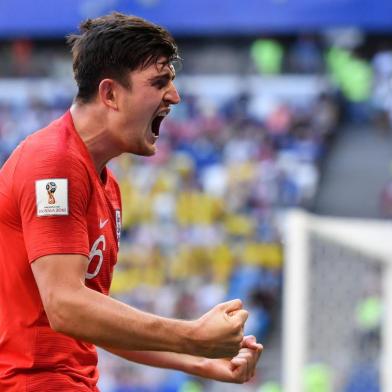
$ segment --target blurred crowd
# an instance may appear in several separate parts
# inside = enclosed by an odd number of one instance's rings
[[[292,47],[286,62],[299,74],[330,74],[330,90],[315,91],[313,98],[304,103],[283,100],[272,103],[262,116],[254,116],[253,97],[246,93],[240,93],[222,102],[206,101],[204,96],[182,92],[182,101],[162,123],[158,142],[159,152],[152,158],[122,156],[109,164],[121,184],[123,203],[123,226],[120,255],[111,291],[114,296],[136,307],[165,316],[189,319],[199,316],[216,304],[227,299],[241,298],[250,314],[245,333],[254,335],[264,343],[268,340],[279,320],[282,283],[282,217],[286,208],[294,206],[311,207],[317,191],[323,159],[343,115],[352,121],[369,121],[375,118],[389,128],[392,120],[390,100],[391,89],[385,88],[392,78],[392,52],[387,50],[376,54],[372,63],[367,63],[346,50],[332,48],[326,56],[312,40],[302,39]],[[101,392],[203,391],[225,391],[222,386],[189,377],[179,373],[145,368],[141,372],[138,365],[128,364],[104,352],[100,352]],[[23,138],[62,114],[69,107],[72,99],[70,95],[42,100],[37,98],[14,102],[0,97],[0,165]],[[262,74],[281,74],[283,51],[274,40],[256,41],[251,50],[254,67]],[[266,380],[259,371],[249,390],[256,390]],[[279,391],[277,384],[269,383],[260,387],[259,391]],[[20,49],[22,61],[20,67],[26,67],[26,47]],[[348,68],[341,74],[343,62]],[[354,85],[362,85],[360,92]]]

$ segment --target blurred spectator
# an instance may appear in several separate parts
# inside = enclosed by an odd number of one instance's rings
[[[258,71],[262,74],[272,75],[280,73],[282,68],[283,54],[283,49],[281,45],[278,41],[269,39],[258,39],[252,43],[251,48],[251,56],[255,64]]]
[[[332,392],[333,390],[332,375],[330,370],[327,365],[319,363],[315,363],[307,366],[305,370],[304,379],[304,392]]]
[[[282,392],[282,390],[278,383],[272,382],[268,382],[264,384],[256,391],[259,392]]]
[[[331,47],[327,54],[327,63],[331,76],[345,99],[347,120],[351,121],[357,124],[367,123],[371,120],[370,107],[370,100],[372,91],[373,77],[373,72],[372,68],[365,59],[359,58],[349,51],[338,47]]]
[[[30,40],[24,39],[17,39],[11,43],[12,63],[13,69],[16,75],[29,75],[31,68],[32,52],[33,44]]]
[[[380,196],[380,215],[384,218],[392,218],[392,179],[390,178],[384,185],[381,191]],[[391,173],[392,169],[392,161],[389,166],[389,170]]]
[[[372,64],[374,72],[373,103],[375,114],[374,113],[376,125],[382,129],[387,130],[392,129],[392,48],[384,42],[381,46],[378,52],[376,52],[372,60]]]
[[[326,93],[322,93],[318,98],[313,108],[313,115],[311,121],[311,126],[315,131],[317,136],[323,139],[329,140],[335,133],[336,129],[335,129],[339,121],[339,110],[338,106],[336,102],[332,96]]]
[[[352,370],[344,390],[344,392],[382,392],[379,383],[379,375],[374,362],[363,362],[365,363],[356,364]]]
[[[315,37],[308,35],[302,34],[304,35],[299,35],[297,39],[290,49],[288,55],[289,68],[291,72],[295,73],[320,74],[323,70],[323,65],[322,51],[319,44],[316,41]]]

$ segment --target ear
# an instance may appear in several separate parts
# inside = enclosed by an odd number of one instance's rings
[[[98,94],[100,99],[103,104],[109,108],[116,110],[118,109],[118,105],[117,98],[118,100],[117,87],[116,82],[112,79],[103,79],[100,83],[98,89]]]

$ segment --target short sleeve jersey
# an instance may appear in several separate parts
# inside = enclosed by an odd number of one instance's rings
[[[108,295],[114,265],[117,259],[121,220],[121,205],[119,187],[109,169],[105,168],[101,176],[97,174],[88,150],[74,127],[70,111],[45,128],[31,135],[20,144],[0,170],[0,390],[6,392],[97,391],[97,355],[94,345],[74,339],[51,329],[39,293],[30,265],[40,257],[55,254],[79,254],[88,257],[89,265],[85,280],[86,287]]]

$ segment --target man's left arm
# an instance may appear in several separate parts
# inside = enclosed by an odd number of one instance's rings
[[[262,352],[263,346],[257,342],[253,336],[246,336],[243,341],[241,349],[237,356],[231,359],[213,359],[200,357],[184,354],[168,352],[140,351],[132,351],[109,348],[105,347],[105,350],[130,361],[155,367],[177,370],[200,377],[231,383],[244,383],[250,380],[254,375],[256,366]]]

